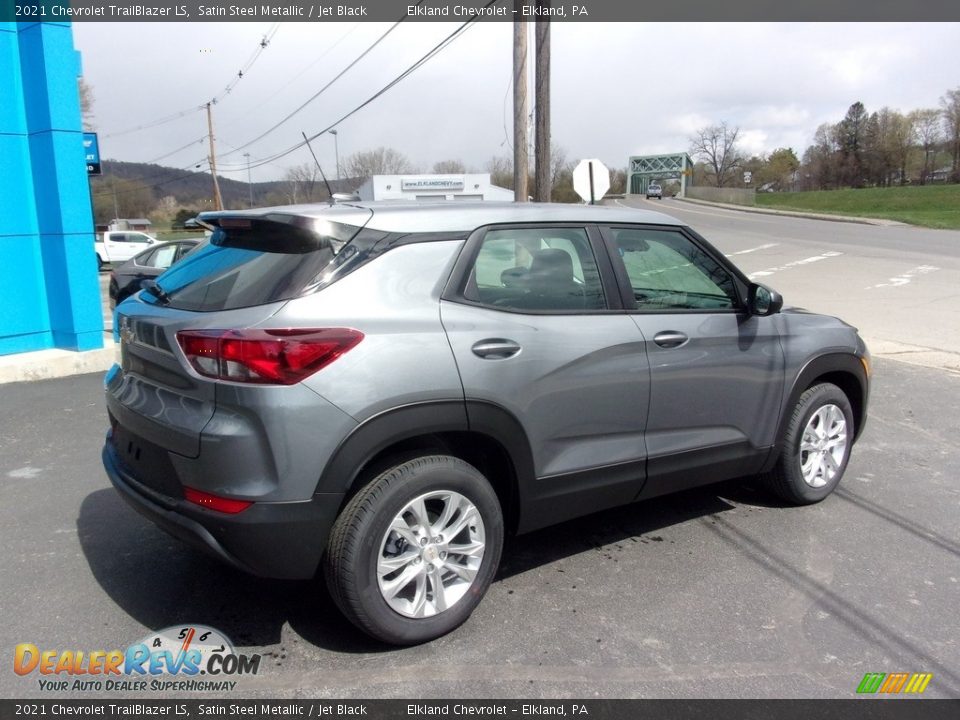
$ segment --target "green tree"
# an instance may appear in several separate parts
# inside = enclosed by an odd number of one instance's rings
[[[839,149],[840,147],[842,182],[854,187],[862,187],[864,183],[864,151],[869,117],[862,102],[858,101],[850,106],[845,117],[837,127]]]
[[[923,154],[922,167],[920,174],[920,184],[925,185],[931,169],[931,155],[935,155],[936,147],[942,142],[941,123],[941,112],[934,108],[913,110],[910,115],[919,147]]]
[[[793,189],[796,175],[800,167],[800,162],[792,148],[778,148],[771,153],[755,177],[757,186],[770,184],[774,190],[784,191]]]

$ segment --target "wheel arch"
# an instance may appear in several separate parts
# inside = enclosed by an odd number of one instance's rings
[[[806,363],[794,379],[781,416],[777,437],[777,446],[781,445],[786,432],[791,410],[805,391],[815,385],[826,382],[834,384],[842,390],[850,402],[854,415],[854,442],[858,439],[865,425],[869,388],[869,380],[861,358],[853,353],[830,353],[812,359]]]
[[[379,414],[358,425],[338,447],[322,473],[316,489],[316,493],[343,493],[342,509],[363,486],[386,469],[417,456],[427,454],[447,454],[461,459],[475,467],[487,478],[499,498],[507,532],[515,532],[519,524],[523,478],[533,476],[533,461],[526,435],[516,418],[498,406],[486,403],[472,403],[456,400],[420,403],[398,407]]]

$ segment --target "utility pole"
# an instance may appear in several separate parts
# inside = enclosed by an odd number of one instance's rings
[[[336,129],[331,130],[327,131],[334,136],[335,142],[335,150],[336,172],[336,178],[339,182],[340,178],[340,163],[339,154],[338,137],[338,133]]]
[[[528,111],[527,68],[527,21],[514,21],[513,71],[514,97],[514,193],[516,202],[528,202],[528,138],[527,125]],[[515,8],[520,17],[526,0],[515,0]]]
[[[250,155],[249,153],[244,153],[243,156],[247,159],[248,181],[249,200],[248,207],[251,208],[253,207],[253,191],[251,178]]]
[[[535,84],[535,182],[534,197],[537,202],[550,202],[552,188],[550,148],[551,142],[550,119],[550,22],[548,14],[545,19],[538,19],[535,24],[536,47]],[[537,7],[550,8],[550,0],[537,0]]]
[[[214,204],[215,210],[223,210],[223,204],[217,177],[213,127],[212,118],[212,102],[206,104],[208,124],[208,134],[210,153],[209,157],[211,173],[212,173],[214,194]]]

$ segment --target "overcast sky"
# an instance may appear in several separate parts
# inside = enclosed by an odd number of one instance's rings
[[[688,150],[690,134],[698,127],[724,120],[740,127],[743,149],[757,153],[790,146],[801,156],[819,123],[839,121],[850,104],[860,99],[871,112],[885,105],[904,111],[937,105],[945,90],[960,86],[960,24],[762,24],[613,24],[560,22],[552,26],[552,133],[569,158],[598,157],[612,167],[625,167],[628,156]],[[272,38],[255,63],[214,108],[214,125],[221,174],[246,181],[246,151],[254,164],[299,142],[301,129],[312,135],[359,105],[455,29],[457,24],[404,22],[354,68],[285,124],[244,150],[230,151],[255,138],[302,104],[385,32],[390,24],[124,23],[75,23],[75,42],[83,57],[84,76],[95,92],[94,118],[103,158],[148,162],[193,142],[191,146],[157,162],[181,168],[206,159],[206,114],[195,110],[172,122],[133,132],[123,132],[202,104],[223,93],[268,34]],[[337,127],[340,157],[382,145],[396,148],[426,172],[439,160],[459,159],[480,172],[492,156],[511,154],[512,132],[512,23],[477,23],[421,69]],[[307,149],[252,169],[253,181],[280,179],[288,167],[310,161]],[[314,147],[329,176],[335,171],[333,136],[315,140]]]

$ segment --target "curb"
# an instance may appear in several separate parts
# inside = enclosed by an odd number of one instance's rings
[[[104,340],[104,348],[81,352],[58,349],[51,349],[0,357],[0,384],[43,380],[97,372],[105,372],[116,362],[118,348],[108,335]]]
[[[897,221],[884,219],[849,216],[786,210],[779,210],[712,202],[695,199],[674,197],[673,200],[694,204],[750,213],[770,215],[785,217],[792,217],[849,223],[861,224],[884,227],[914,227],[909,224]]]

